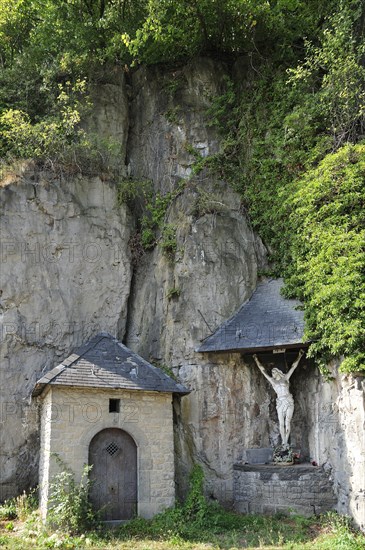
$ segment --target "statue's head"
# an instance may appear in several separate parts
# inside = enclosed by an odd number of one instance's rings
[[[280,370],[276,368],[273,368],[272,371],[272,376],[275,380],[279,380],[285,377],[285,374]]]

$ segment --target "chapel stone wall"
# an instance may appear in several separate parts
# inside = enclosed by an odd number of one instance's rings
[[[138,515],[148,518],[174,504],[175,496],[173,431],[171,394],[161,394],[150,392],[132,392],[120,390],[102,390],[53,387],[45,399],[42,418],[41,471],[41,507],[43,516],[46,515],[49,493],[49,483],[60,468],[59,463],[52,454],[56,454],[66,467],[74,472],[76,481],[80,481],[84,466],[88,461],[88,452],[91,439],[100,431],[107,428],[119,428],[131,435],[137,446],[138,498]],[[120,413],[109,413],[109,398],[120,399]],[[49,471],[46,470],[49,460]]]

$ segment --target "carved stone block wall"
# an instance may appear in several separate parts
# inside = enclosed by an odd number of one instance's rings
[[[234,465],[234,497],[235,509],[242,513],[265,513],[269,514],[281,512],[287,514],[300,514],[309,516],[335,509],[337,499],[334,494],[330,478],[322,468],[305,464],[289,466],[267,465]]]
[[[89,444],[93,437],[102,430],[109,428],[119,428],[127,432],[134,440],[137,446],[137,515],[148,518],[174,504],[175,498],[173,428],[171,398],[171,394],[146,392],[134,392],[123,390],[105,390],[65,388],[51,388],[46,395],[43,403],[41,449],[40,454],[40,491],[42,516],[46,516],[52,478],[61,469],[53,455],[57,454],[67,468],[74,472],[76,481],[80,481],[84,465],[88,463]],[[120,399],[120,412],[109,413],[109,398]]]

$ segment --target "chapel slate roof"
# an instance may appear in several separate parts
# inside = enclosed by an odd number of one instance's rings
[[[272,279],[258,285],[251,297],[231,318],[226,321],[211,335],[206,338],[196,351],[201,352],[236,351],[245,352],[271,350],[277,348],[293,348],[307,344],[303,342],[304,322],[303,310],[297,309],[301,305],[299,301],[291,299],[285,299],[280,292],[283,285],[283,279]]]
[[[188,389],[176,382],[160,369],[154,366],[132,351],[108,333],[103,332],[98,334],[78,349],[39,380],[36,384],[32,394],[34,397],[41,394],[46,385],[75,387],[119,389],[173,393],[184,395],[189,393]]]

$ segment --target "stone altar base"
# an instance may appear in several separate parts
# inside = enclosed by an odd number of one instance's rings
[[[243,513],[251,513],[272,514],[280,512],[287,514],[299,514],[307,516],[323,513],[330,510],[334,510],[337,502],[330,479],[323,469],[309,464],[287,465],[243,464],[234,464],[234,506],[237,511]]]

